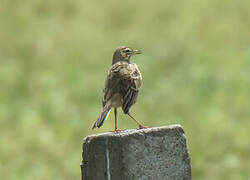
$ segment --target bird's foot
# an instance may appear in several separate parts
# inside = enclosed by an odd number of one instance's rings
[[[141,125],[140,123],[138,129],[142,129],[149,128],[151,127]]]
[[[118,133],[123,130],[117,129],[112,130],[114,131],[109,131],[114,133]]]

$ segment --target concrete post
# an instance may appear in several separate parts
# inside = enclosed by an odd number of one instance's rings
[[[110,132],[102,134],[88,136],[83,141],[83,160],[81,165],[82,175],[82,180],[151,180],[149,179],[158,180],[191,180],[191,169],[190,160],[186,144],[186,140],[183,128],[179,125],[150,128],[137,130],[137,129],[126,130],[116,133]]]

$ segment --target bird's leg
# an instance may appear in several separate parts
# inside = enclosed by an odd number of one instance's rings
[[[115,130],[114,130],[116,133],[117,129],[117,108],[114,108],[115,122]]]
[[[130,113],[127,113],[137,124],[139,127],[139,129],[148,128],[144,126],[139,123],[135,118],[130,115]]]
[[[117,133],[122,130],[118,130],[117,125],[117,108],[114,108],[115,122],[115,127],[114,131],[110,131],[112,132]]]

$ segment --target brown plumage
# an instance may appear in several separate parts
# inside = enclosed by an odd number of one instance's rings
[[[130,57],[136,54],[141,54],[141,51],[137,50],[132,50],[134,49],[128,47],[122,46],[117,49],[114,53],[113,58],[112,65],[108,73],[108,74],[103,92],[104,93],[102,101],[103,109],[102,113],[94,124],[93,129],[97,127],[101,127],[103,123],[108,116],[110,112],[111,108],[114,108],[115,120],[115,131],[117,131],[117,108],[122,107],[123,112],[131,117],[139,126],[140,129],[144,127],[139,123],[130,115],[129,111],[132,105],[135,104],[138,94],[140,88],[142,84],[142,77],[140,72],[136,64],[130,62]]]

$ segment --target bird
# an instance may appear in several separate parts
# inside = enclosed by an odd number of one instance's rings
[[[105,82],[105,86],[103,90],[102,107],[102,111],[92,128],[93,129],[97,127],[100,128],[109,115],[112,108],[114,108],[115,124],[114,132],[118,131],[117,124],[117,110],[120,106],[122,109],[124,114],[126,114],[136,122],[140,129],[146,128],[138,122],[129,112],[130,108],[135,104],[138,96],[139,90],[142,85],[142,76],[137,65],[130,62],[131,57],[138,54],[142,54],[142,50],[136,50],[126,46],[121,46],[116,49],[113,56],[112,64],[110,68]]]

